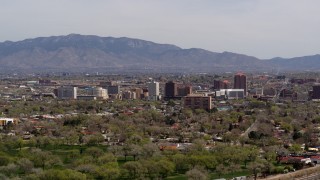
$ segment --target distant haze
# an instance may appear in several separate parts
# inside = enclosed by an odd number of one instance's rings
[[[161,43],[174,44],[184,48],[198,47],[216,52],[228,51],[255,56],[264,59],[275,57],[292,57],[316,54],[320,54],[320,19],[320,0],[9,0],[1,1],[0,12],[0,42],[8,40],[15,41],[34,37],[67,34],[73,33],[120,37],[133,37]]]

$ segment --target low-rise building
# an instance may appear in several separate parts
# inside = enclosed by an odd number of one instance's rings
[[[95,100],[98,98],[96,96],[90,95],[81,95],[76,97],[78,98],[76,99],[81,100]]]
[[[183,97],[183,104],[185,108],[196,109],[200,109],[211,110],[212,108],[212,97],[210,96],[201,96],[197,95],[195,96],[189,95],[191,96],[187,96]]]
[[[18,120],[11,118],[0,118],[0,127],[2,127],[6,126],[10,124],[18,124]]]
[[[105,89],[101,87],[95,87],[88,90],[88,92],[89,95],[95,96],[99,99],[108,99],[108,93],[107,89]]]
[[[221,98],[230,99],[241,99],[245,98],[245,94],[244,89],[222,89],[218,91],[216,91],[216,98],[221,99]]]

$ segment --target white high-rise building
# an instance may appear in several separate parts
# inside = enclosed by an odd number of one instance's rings
[[[152,100],[158,100],[160,94],[159,91],[159,82],[150,82],[148,83],[147,83],[149,95],[149,99]]]
[[[95,87],[89,90],[89,94],[95,96],[99,99],[107,99],[108,97],[108,93],[107,89],[105,89],[101,87]]]
[[[77,87],[67,86],[61,86],[63,87],[59,87],[57,90],[57,94],[56,94],[59,99],[77,99]]]

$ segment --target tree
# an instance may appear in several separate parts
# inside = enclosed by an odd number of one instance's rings
[[[20,152],[23,146],[23,139],[22,138],[18,138],[16,141],[17,145],[17,147],[18,145]]]
[[[131,176],[133,179],[137,178],[142,177],[145,172],[145,170],[141,163],[137,161],[129,161],[131,162],[126,162],[123,166],[123,167],[128,173],[130,178]]]
[[[73,165],[76,166],[78,166],[86,164],[92,164],[96,163],[97,159],[95,159],[90,155],[83,155],[73,161]]]
[[[0,166],[5,166],[9,164],[10,162],[10,161],[9,157],[3,155],[1,156],[0,157]]]
[[[208,178],[208,173],[202,168],[198,166],[197,166],[192,169],[186,172],[186,176],[187,176],[189,180],[207,180]]]
[[[79,144],[79,137],[80,135],[75,131],[69,128],[67,129],[65,130],[67,131],[61,132],[61,133],[64,138],[66,144],[69,145]]]
[[[174,106],[176,105],[174,101],[173,100],[169,100],[167,104],[169,106],[175,107]]]
[[[293,153],[297,153],[301,151],[301,145],[297,144],[292,144],[289,148],[288,147],[289,151]]]
[[[160,152],[159,148],[156,144],[152,143],[148,143],[148,144],[143,145],[142,150],[142,156],[146,158],[150,158],[158,154],[160,154]]]
[[[257,161],[254,161],[250,163],[248,168],[251,170],[254,175],[254,179],[256,180],[257,178],[258,173],[260,173],[264,170],[263,169],[265,166],[263,162],[264,161],[259,160],[255,160]]]
[[[159,173],[160,173],[158,168],[157,166],[157,162],[156,162],[152,160],[140,160],[140,161],[142,165],[146,171],[147,175],[150,179],[154,179],[158,177],[159,177]]]
[[[11,163],[6,166],[0,166],[0,172],[4,174],[5,175],[9,176],[13,174],[17,174],[18,168],[19,167],[15,164],[13,163]]]
[[[100,134],[94,134],[92,135],[84,136],[84,143],[88,144],[86,145],[92,145],[90,146],[95,145],[96,145],[104,141],[104,137]]]
[[[125,161],[127,161],[127,156],[129,156],[130,155],[131,147],[130,145],[126,144],[122,147],[122,152],[125,158]]]
[[[175,167],[174,163],[173,163],[170,161],[163,159],[157,162],[157,166],[159,169],[159,173],[161,176],[161,178],[165,178],[166,177],[170,174],[174,172],[175,168]]]
[[[171,157],[172,161],[175,163],[176,171],[179,172],[189,169],[189,166],[188,159],[185,155],[181,154],[176,154],[172,156]]]
[[[258,126],[258,132],[261,133],[261,136],[265,136],[269,137],[272,136],[273,128],[272,124],[271,123],[267,123],[263,122],[264,123],[260,123]]]
[[[255,139],[256,140],[261,138],[261,133],[260,133],[256,131],[250,131],[248,135],[249,138],[251,139]]]
[[[27,173],[31,172],[34,166],[33,162],[26,158],[22,158],[18,160],[17,163],[18,166],[21,172],[22,171],[23,173]]]
[[[129,139],[128,142],[134,144],[140,144],[142,140],[142,137],[140,135],[136,134],[132,134]]]
[[[117,179],[120,175],[120,170],[118,166],[110,165],[105,165],[98,167],[93,175],[95,176],[95,179],[102,180],[110,180]]]
[[[108,152],[111,152],[114,156],[122,154],[121,153],[122,148],[120,146],[114,145],[112,147],[111,145],[108,149]]]
[[[87,164],[82,164],[77,167],[76,166],[76,170],[83,173],[95,175],[96,173],[97,168],[98,170],[98,166],[93,164],[91,164],[85,163]]]
[[[135,162],[137,156],[141,155],[142,153],[142,148],[140,146],[136,145],[132,144],[134,145],[131,145],[130,152],[129,151],[130,155],[132,155],[134,159]]]
[[[295,130],[293,133],[293,138],[292,136],[293,140],[296,140],[303,137],[303,134],[299,131]]]
[[[182,110],[182,114],[187,118],[191,118],[193,115],[193,113],[191,109],[188,109],[186,108]]]
[[[229,168],[230,172],[231,170],[232,175],[234,175],[234,173],[240,170],[241,170],[241,168],[239,164],[231,163],[228,168]]]
[[[285,133],[288,133],[293,129],[291,124],[284,122],[281,124],[281,128],[285,130]]]
[[[98,158],[98,163],[101,165],[111,163],[117,163],[117,159],[114,155],[110,153],[107,153],[103,155]]]
[[[262,163],[264,167],[263,166],[262,174],[263,172],[264,176],[268,176],[266,175],[271,174],[274,168],[274,164],[273,166],[272,162],[268,161],[264,159],[263,159]]]
[[[87,178],[85,174],[72,170],[68,169],[64,170],[52,169],[45,171],[38,176],[40,180],[46,180],[50,179],[59,180],[86,180]]]
[[[40,149],[34,149],[32,150],[31,151],[31,155],[30,160],[33,161],[34,165],[38,167],[42,167],[42,169],[45,169],[45,167],[50,167],[55,165],[59,165],[62,164],[62,163],[59,157],[51,154],[51,152],[43,151]]]
[[[86,154],[93,157],[95,159],[96,159],[102,155],[104,153],[103,150],[97,147],[91,147],[85,150],[85,154]]]
[[[198,153],[206,152],[206,150],[204,146],[205,145],[205,141],[201,139],[197,139],[195,140],[194,140],[192,145],[188,148],[190,154],[200,154]]]
[[[238,139],[242,147],[244,147],[245,143],[248,141],[248,137],[242,136],[241,135]]]
[[[3,174],[1,172],[0,175],[0,179],[5,180],[9,180],[9,178]]]
[[[215,170],[217,173],[220,178],[221,176],[222,175],[228,172],[228,168],[223,164],[219,164],[216,168],[216,170]]]
[[[320,116],[315,117],[312,121],[312,123],[317,124],[319,124],[320,122]]]

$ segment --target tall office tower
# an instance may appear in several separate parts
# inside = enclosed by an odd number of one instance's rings
[[[230,87],[229,88],[230,82],[227,80],[223,80],[222,83],[222,88],[225,89],[229,89]]]
[[[246,97],[247,91],[247,80],[246,75],[242,73],[239,73],[235,75],[234,78],[234,89],[244,89],[244,93]]]
[[[102,83],[101,81],[99,86],[105,89],[107,89],[108,93],[111,95],[121,94],[120,93],[120,85],[116,85],[118,84],[114,81],[103,81]]]
[[[159,94],[159,82],[151,82],[147,83],[149,95],[149,99],[152,100],[158,100]]]
[[[177,96],[177,84],[171,81],[170,81],[166,83],[165,86],[165,97],[168,98],[173,98]]]
[[[118,85],[113,85],[111,86],[107,86],[108,93],[111,94],[120,94],[120,86]]]
[[[221,86],[223,86],[222,81],[220,80],[214,80],[214,89],[218,90],[223,89],[225,89]]]
[[[313,86],[312,99],[320,99],[320,85],[315,85]]]
[[[230,84],[228,80],[214,80],[214,89],[218,90],[223,89],[229,89],[229,84]]]
[[[55,92],[56,92],[56,96],[60,99],[77,99],[77,87],[67,86],[61,86],[63,87],[59,87]]]

